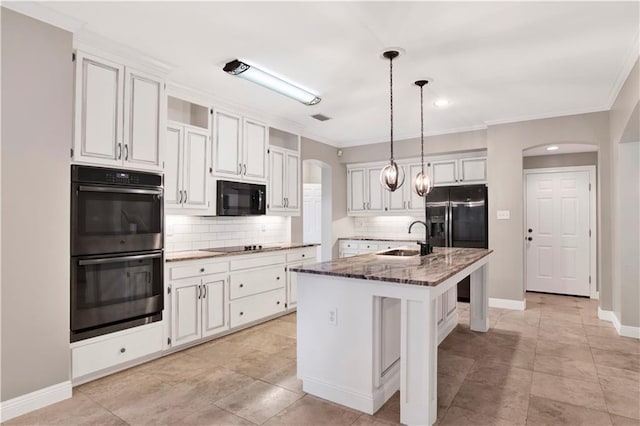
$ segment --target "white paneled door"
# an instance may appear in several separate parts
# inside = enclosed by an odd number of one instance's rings
[[[526,175],[526,196],[527,200],[525,230],[526,258],[526,290],[585,296],[590,296],[590,225],[591,221],[590,200],[590,175],[588,171],[568,171],[569,172],[533,173]]]

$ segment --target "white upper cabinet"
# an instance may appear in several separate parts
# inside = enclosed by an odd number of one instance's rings
[[[214,114],[214,128],[215,136],[213,165],[214,163],[214,174],[237,179],[241,177],[242,171],[241,148],[241,125],[242,121],[241,117],[224,111],[216,110]]]
[[[162,141],[164,124],[166,116],[166,100],[164,94],[164,83],[161,78],[132,69],[118,63],[100,58],[78,50],[76,54],[75,94],[75,117],[73,161],[110,166],[150,170],[162,170]]]
[[[142,72],[126,67],[124,122],[124,161],[137,167],[155,169],[160,168],[162,155],[161,130],[162,117],[166,117],[166,102],[163,95],[163,83],[156,78]]]
[[[354,214],[365,212],[366,208],[365,193],[365,185],[366,177],[364,168],[354,168],[348,170],[348,207],[349,213]]]
[[[208,176],[209,139],[207,130],[175,123],[170,123],[167,127],[165,140],[166,140],[167,159],[165,173],[165,205],[168,212],[174,209],[184,209],[201,210],[208,209],[209,203],[207,190]]]
[[[385,193],[389,191],[384,189],[380,183],[379,177],[383,167],[372,167],[367,169],[367,179],[368,183],[365,186],[367,193],[366,210],[372,212],[382,212],[387,209],[385,201]]]
[[[425,210],[425,199],[416,194],[416,193],[413,189],[413,181],[416,175],[422,171],[422,167],[421,163],[409,163],[406,168],[409,173],[405,180],[409,182],[409,185],[405,191],[407,202],[407,211],[414,213],[423,214]],[[425,164],[424,169],[425,173],[429,173],[429,169],[427,164]]]
[[[473,158],[463,158],[441,161],[435,161],[431,162],[432,177],[435,186],[459,185],[487,183],[487,157],[475,157]]]
[[[272,146],[269,151],[270,165],[268,196],[269,197],[268,210],[268,214],[297,215],[300,213],[300,158],[298,152],[277,147]]]
[[[215,140],[213,158],[214,169],[213,174],[219,177],[234,180],[245,180],[257,182],[265,182],[267,178],[267,152],[269,143],[268,138],[268,128],[265,124],[217,109],[214,113],[214,136]]]

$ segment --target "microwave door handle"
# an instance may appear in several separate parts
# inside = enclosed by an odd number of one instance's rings
[[[104,258],[96,259],[84,259],[78,261],[78,265],[82,266],[112,263],[124,261],[130,261],[147,259],[160,258],[162,255],[162,253],[154,253],[156,254],[137,255],[117,257]]]
[[[78,191],[87,192],[115,193],[134,194],[162,195],[162,190],[133,188],[104,187],[96,186],[80,186]]]
[[[263,192],[259,190],[258,193],[258,210],[262,210],[263,202]]]

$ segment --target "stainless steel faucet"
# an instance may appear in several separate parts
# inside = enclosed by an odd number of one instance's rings
[[[418,245],[420,245],[420,256],[424,256],[432,253],[433,249],[429,241],[429,227],[425,221],[418,220],[413,222],[409,226],[408,232],[410,235],[411,230],[414,225],[419,223],[425,225],[425,243],[417,242]]]

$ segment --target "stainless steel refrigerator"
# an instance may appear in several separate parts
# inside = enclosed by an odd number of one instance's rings
[[[455,247],[488,248],[488,216],[487,187],[483,185],[471,185],[467,186],[436,187],[426,196],[426,216],[429,227],[431,245],[435,247]],[[458,300],[468,302],[470,297],[470,278],[467,277],[458,283]]]

